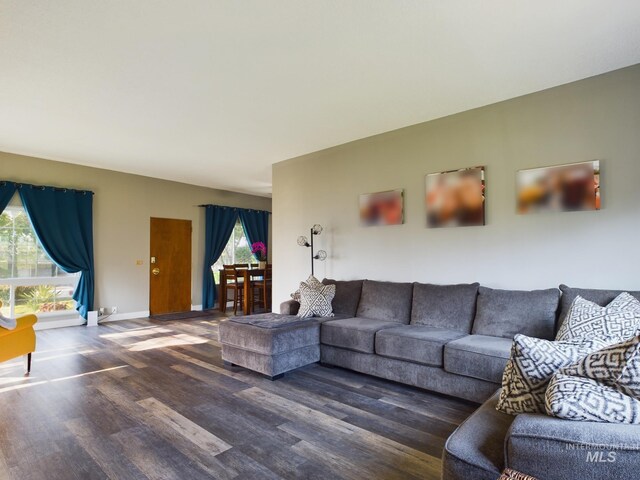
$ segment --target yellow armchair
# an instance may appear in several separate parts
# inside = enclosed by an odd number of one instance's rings
[[[23,355],[27,355],[26,364],[26,371],[30,374],[31,364],[31,358],[32,354],[35,350],[36,342],[35,332],[33,327],[37,320],[37,316],[32,314],[17,318],[17,328],[10,330],[0,327],[0,363]],[[0,302],[0,307],[2,306],[2,302]]]

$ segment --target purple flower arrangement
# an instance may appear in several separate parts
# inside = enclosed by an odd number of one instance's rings
[[[267,250],[266,245],[262,242],[256,242],[252,244],[251,249],[252,254],[256,256],[259,261],[266,261],[267,257]]]

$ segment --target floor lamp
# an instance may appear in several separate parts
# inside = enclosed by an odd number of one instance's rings
[[[311,275],[314,276],[314,260],[324,261],[326,259],[327,255],[326,251],[322,250],[318,250],[315,254],[314,251],[314,236],[320,235],[323,229],[321,225],[315,224],[310,230],[310,241],[304,236],[299,236],[297,240],[298,245],[304,247],[309,247],[311,255]]]

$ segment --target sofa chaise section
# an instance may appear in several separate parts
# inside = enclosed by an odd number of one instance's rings
[[[499,395],[499,391],[493,394],[489,399],[454,431],[447,440],[443,453],[443,471],[442,478],[448,480],[496,480],[505,466],[504,457],[504,439],[513,421],[514,417],[496,410]]]

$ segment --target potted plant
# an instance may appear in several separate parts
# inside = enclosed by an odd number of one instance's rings
[[[251,247],[251,251],[257,259],[259,263],[259,269],[266,269],[267,259],[267,250],[266,245],[262,242],[254,242]]]

